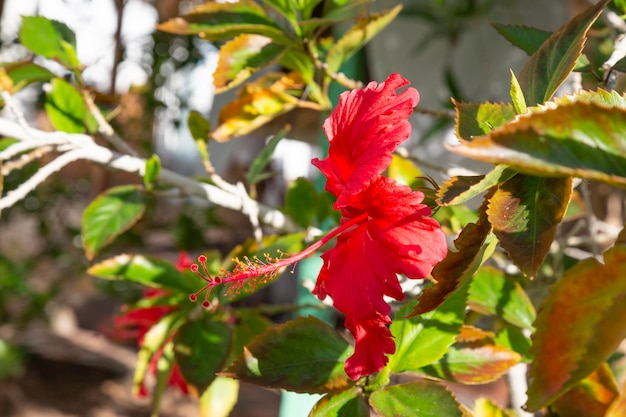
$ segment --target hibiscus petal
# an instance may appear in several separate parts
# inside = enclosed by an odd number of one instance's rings
[[[391,332],[387,326],[392,321],[386,316],[381,316],[377,319],[371,320],[355,324],[351,323],[346,320],[346,326],[355,337],[355,349],[354,354],[345,362],[345,369],[346,373],[351,379],[356,380],[363,376],[371,374],[380,370],[387,364],[388,360],[386,354],[393,354],[395,351],[395,346]]]
[[[311,162],[319,168],[327,180],[326,189],[337,197],[335,208],[339,209],[346,206],[350,197],[364,190],[372,179],[383,172],[388,166],[391,160],[393,151],[410,136],[411,128],[408,118],[419,101],[419,92],[413,88],[408,88],[398,95],[396,89],[408,85],[408,81],[398,74],[391,74],[385,82],[378,84],[374,82],[368,84],[364,89],[345,92],[340,97],[339,103],[324,124],[324,129],[330,142],[329,157],[323,160],[315,159]]]

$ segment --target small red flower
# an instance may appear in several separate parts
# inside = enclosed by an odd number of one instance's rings
[[[211,288],[220,283],[228,283],[236,289],[241,287],[241,281],[254,276],[274,276],[281,267],[290,265],[311,254],[337,235],[336,246],[322,254],[324,262],[313,293],[323,300],[328,295],[332,297],[335,308],[345,314],[345,326],[355,337],[355,352],[345,363],[345,372],[354,380],[381,370],[388,361],[386,354],[395,353],[395,345],[389,328],[391,307],[382,299],[386,295],[400,301],[404,297],[396,273],[415,279],[425,278],[436,264],[444,258],[447,252],[445,237],[438,223],[430,217],[431,211],[423,202],[424,195],[381,175],[389,165],[395,148],[409,137],[412,128],[408,119],[419,99],[418,91],[409,87],[399,94],[395,91],[409,82],[397,74],[391,74],[383,84],[370,83],[364,89],[343,93],[338,105],[324,124],[324,129],[330,141],[329,154],[325,160],[312,160],[327,179],[326,189],[337,197],[335,208],[341,211],[342,217],[340,226],[303,252],[288,258],[259,264],[240,263],[236,269],[222,278],[212,278],[204,265],[205,259],[199,257],[204,273],[195,264],[191,268],[208,283],[205,287],[191,297],[194,301],[202,291],[207,291],[204,305],[208,305],[208,296]]]

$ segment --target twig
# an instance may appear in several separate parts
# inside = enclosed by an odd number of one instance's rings
[[[533,417],[534,414],[526,412],[523,407],[527,399],[526,392],[528,387],[526,378],[527,364],[523,363],[518,363],[509,369],[507,375],[507,379],[509,387],[511,405],[519,417]]]
[[[28,153],[22,155],[17,159],[8,161],[7,160],[6,158],[0,158],[0,161],[6,161],[2,165],[0,171],[0,175],[5,176],[14,170],[18,170],[22,168],[26,165],[33,161],[42,157],[46,154],[54,150],[53,146],[42,146],[35,149]]]

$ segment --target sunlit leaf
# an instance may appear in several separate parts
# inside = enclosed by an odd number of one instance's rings
[[[152,412],[154,415],[158,415],[161,405],[162,400],[168,385],[168,382],[175,364],[174,359],[173,343],[170,341],[165,341],[164,345],[161,350],[160,355],[156,363],[156,383],[152,390]]]
[[[530,56],[538,50],[544,42],[548,40],[553,33],[548,31],[526,26],[513,25],[494,23],[490,23],[501,35],[515,46],[521,49]]]
[[[531,382],[528,392],[528,400],[527,407],[531,410],[536,410],[550,403],[560,395],[583,379],[607,359],[626,336],[626,246],[618,245],[604,253],[604,265],[592,258],[580,262],[565,272],[564,276],[552,287],[549,296],[544,300],[534,325],[537,330],[534,334],[532,351],[535,357],[530,370]]]
[[[189,114],[187,122],[190,132],[196,144],[196,146],[204,162],[209,160],[209,155],[207,145],[211,130],[211,123],[197,111],[193,110]]]
[[[598,17],[609,0],[602,0],[576,16],[549,37],[531,57],[519,74],[519,82],[523,90],[527,105],[533,105],[544,102],[550,99],[565,80],[569,76],[582,52],[587,32],[593,23]]]
[[[192,293],[196,291],[200,285],[197,281],[190,280],[178,271],[175,266],[168,262],[158,258],[142,255],[134,255],[122,254],[95,264],[88,269],[88,273],[102,279],[111,280],[125,280],[154,288],[175,290]]]
[[[404,304],[397,313],[390,327],[396,343],[396,352],[390,356],[388,367],[392,372],[415,371],[424,366],[432,363],[440,359],[454,342],[464,321],[467,292],[467,287],[462,287],[446,299],[438,308],[426,313],[408,318],[406,317],[415,306],[415,301]]]
[[[423,314],[436,308],[461,285],[469,280],[474,273],[494,251],[496,241],[491,233],[491,225],[487,220],[484,203],[479,212],[479,220],[475,223],[468,224],[461,232],[454,243],[456,251],[449,251],[445,259],[434,267],[431,275],[437,282],[433,285],[425,289],[418,299],[418,303],[411,315]]]
[[[622,389],[622,393],[609,407],[604,417],[623,417],[626,413],[626,389]]]
[[[532,323],[536,317],[536,313],[532,302],[526,293],[518,283],[509,278],[500,270],[490,267],[483,267],[474,275],[469,289],[468,304],[472,310],[488,315],[495,315],[515,325],[532,331]]]
[[[253,161],[246,175],[246,178],[249,184],[254,184],[263,179],[263,171],[271,161],[275,150],[279,142],[286,137],[291,128],[289,125],[282,129],[272,137],[268,141],[264,148],[259,153]]]
[[[534,277],[548,252],[556,234],[557,227],[564,215],[569,202],[572,190],[572,178],[543,178],[519,174],[501,185],[490,199],[487,213],[495,234],[504,250],[523,273],[530,277]]]
[[[451,346],[443,357],[437,362],[422,368],[422,372],[434,377],[468,385],[489,383],[499,378],[511,367],[519,362],[521,358],[519,354],[504,347],[495,344],[488,334],[471,327],[463,327],[456,343]],[[467,335],[468,331],[472,334]]]
[[[474,103],[458,102],[453,100],[456,111],[456,132],[458,137],[468,141],[472,141],[474,137],[480,137],[490,133],[493,129],[497,128],[514,119],[516,114],[514,106],[509,103]]]
[[[92,201],[83,213],[81,231],[83,244],[87,258],[91,260],[103,248],[110,243],[118,236],[132,227],[140,220],[145,211],[144,191],[139,187],[134,185],[125,185],[112,188],[99,195],[96,199]]]
[[[516,172],[505,165],[497,165],[492,171],[485,175],[473,176],[455,176],[444,182],[437,191],[437,203],[442,206],[456,205],[464,203],[486,191],[496,185],[505,182],[514,176]]]
[[[153,154],[151,157],[146,160],[145,171],[143,177],[144,185],[147,190],[151,190],[154,184],[158,178],[160,174],[161,168],[161,163],[160,159],[157,154]]]
[[[199,402],[199,411],[200,417],[227,417],[231,415],[231,412],[237,402],[240,384],[238,380],[218,376],[211,384],[209,388],[201,395]]]
[[[279,26],[266,13],[263,6],[252,0],[240,0],[236,2],[226,2],[222,3],[208,2],[193,9],[185,15],[171,19],[158,25],[158,29],[167,32],[186,35],[197,34],[202,38],[213,41],[227,40],[243,34],[258,34],[272,39],[276,44],[285,45],[293,44],[297,41],[286,36]]]
[[[248,133],[279,116],[295,108],[298,104],[300,94],[304,85],[298,75],[293,73],[288,75],[271,73],[252,83],[246,84],[236,99],[221,109],[219,120],[221,124],[212,132],[211,137],[217,141],[222,142],[227,141],[234,137],[240,136]]]
[[[249,78],[252,74],[277,60],[281,53],[285,52],[285,47],[274,44],[271,39],[264,36],[253,34],[243,34],[226,43],[220,48],[218,62],[216,70],[213,75],[213,81],[216,89],[216,93],[221,93],[239,85]]]
[[[347,60],[370,41],[376,35],[390,23],[398,14],[403,6],[399,5],[387,11],[381,13],[371,14],[360,21],[333,44],[326,57],[326,62],[328,69],[331,73],[336,73]]]
[[[54,74],[45,68],[34,63],[30,60],[22,61],[3,64],[0,64],[0,75],[3,71],[10,80],[11,84],[10,91],[13,94],[34,82],[43,82],[48,81],[54,78]],[[5,89],[9,90],[6,86]]]
[[[510,94],[515,110],[519,114],[523,114],[527,112],[527,107],[524,95],[521,87],[513,71],[511,69],[511,81]]]
[[[76,88],[61,78],[54,78],[51,83],[51,90],[46,93],[46,97],[45,108],[49,118],[55,129],[69,133],[84,133],[86,130],[86,119],[88,115],[86,106],[82,96]]]
[[[370,397],[370,404],[380,417],[417,417],[432,416],[463,417],[466,415],[454,395],[444,387],[436,383],[428,381],[415,381],[409,383],[394,385],[373,392]]]
[[[400,156],[397,154],[393,154],[392,160],[388,168],[388,176],[399,183],[411,186],[418,180],[418,177],[422,177],[423,175],[422,171],[410,159]]]
[[[63,23],[40,16],[24,16],[22,19],[22,25],[20,31],[20,40],[23,45],[34,53],[49,59],[57,60],[59,63],[68,68],[73,69],[79,66],[79,62],[76,53],[76,38],[74,33],[68,26]]]
[[[482,397],[475,400],[473,411],[474,417],[517,417],[516,413],[510,410],[503,410],[491,400],[487,398]]]
[[[352,352],[350,345],[333,329],[318,319],[310,316],[305,318],[301,317],[276,327],[255,338],[247,347],[242,355],[220,375],[235,378],[246,382],[273,388],[282,388],[290,391],[314,393],[325,393],[348,388],[354,383],[344,373],[344,362]]]
[[[217,372],[221,371],[227,359],[232,344],[233,327],[219,320],[213,316],[205,315],[197,320],[188,321],[179,328],[174,338],[174,351],[176,360],[184,379],[195,391],[198,396],[214,381]]]
[[[530,339],[521,328],[506,323],[497,334],[495,340],[497,344],[520,354],[524,362],[529,362],[532,358],[530,354],[531,341]]]
[[[315,404],[308,417],[370,417],[369,407],[364,397],[358,389],[348,389],[335,394],[328,394]]]
[[[562,395],[551,405],[551,409],[557,412],[558,415],[570,417],[604,417],[611,403],[619,396],[619,392],[617,384],[610,368],[606,363],[602,363],[596,370]]]

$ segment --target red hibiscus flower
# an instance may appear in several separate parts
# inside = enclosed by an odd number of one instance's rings
[[[382,299],[386,295],[400,301],[404,297],[396,274],[403,274],[410,278],[419,279],[425,278],[436,264],[444,258],[447,252],[445,237],[438,223],[430,217],[431,211],[423,202],[424,195],[381,175],[389,165],[395,148],[409,137],[412,127],[407,120],[420,99],[417,90],[408,88],[398,95],[395,90],[409,83],[398,74],[391,74],[384,83],[370,83],[364,89],[343,93],[336,108],[323,125],[330,142],[329,155],[325,160],[312,160],[327,179],[326,189],[337,197],[335,208],[341,211],[342,217],[340,226],[315,244],[295,256],[253,268],[241,262],[234,271],[221,278],[212,278],[205,269],[203,274],[195,264],[191,269],[206,280],[208,285],[191,297],[194,301],[201,292],[206,291],[205,306],[211,287],[219,283],[230,283],[237,288],[242,280],[257,275],[275,275],[279,268],[289,265],[311,254],[332,238],[337,237],[336,246],[322,254],[324,263],[313,292],[321,299],[330,296],[333,300],[335,308],[345,314],[345,325],[355,338],[355,352],[345,363],[345,372],[354,380],[381,370],[388,361],[386,354],[395,353],[395,345],[389,328],[391,307]],[[201,257],[200,262],[203,267],[205,259]]]

